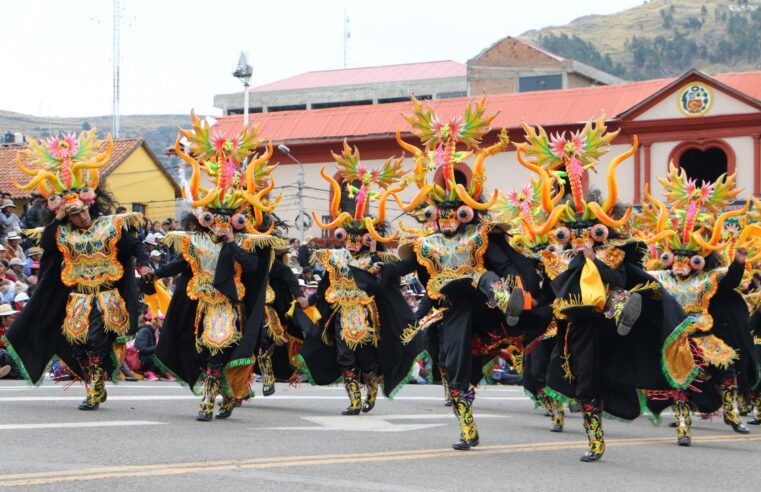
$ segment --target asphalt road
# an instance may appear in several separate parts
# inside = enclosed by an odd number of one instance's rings
[[[75,409],[83,397],[83,387],[48,383],[32,389],[20,381],[0,380],[0,487],[14,487],[24,490],[179,490],[183,492],[227,490],[379,490],[408,491],[431,490],[647,490],[761,490],[761,428],[754,428],[748,437],[736,434],[718,418],[694,421],[692,448],[678,448],[674,430],[664,424],[657,428],[643,418],[631,424],[605,420],[607,450],[601,462],[586,464],[578,460],[587,445],[579,414],[568,414],[564,434],[549,433],[549,421],[517,387],[493,386],[479,392],[475,405],[482,445],[468,452],[453,451],[450,447],[460,433],[451,411],[443,405],[440,386],[406,386],[393,401],[381,400],[370,415],[343,417],[339,413],[348,403],[342,388],[279,385],[276,396],[250,400],[227,421],[195,422],[198,399],[185,388],[169,382],[124,383],[109,387],[109,400],[96,412],[82,412]]]

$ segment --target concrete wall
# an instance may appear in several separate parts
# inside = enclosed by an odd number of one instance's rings
[[[446,78],[358,85],[337,86],[285,91],[259,92],[249,92],[249,107],[263,107],[265,112],[271,106],[306,104],[309,109],[313,103],[340,102],[345,101],[372,100],[376,104],[379,98],[409,97],[413,92],[418,95],[432,95],[435,99],[438,94],[452,92],[466,92],[467,86],[465,77]],[[214,98],[214,106],[221,109],[227,114],[229,110],[241,110],[243,106],[243,92],[238,93],[217,95]]]
[[[711,93],[713,97],[713,102],[707,113],[703,116],[712,116],[755,113],[757,110],[738,99],[715,89],[711,89]],[[635,118],[635,121],[646,120],[685,118],[679,106],[679,95],[683,88],[680,88],[672,94],[671,94],[654,106]]]

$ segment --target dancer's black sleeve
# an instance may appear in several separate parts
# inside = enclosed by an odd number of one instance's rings
[[[736,289],[741,284],[745,268],[745,264],[737,261],[733,261],[728,268],[727,272],[718,284],[717,292],[727,292]]]

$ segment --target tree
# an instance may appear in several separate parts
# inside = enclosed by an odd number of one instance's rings
[[[83,131],[87,131],[91,130],[92,127],[90,123],[86,121],[84,121],[82,125],[82,127]]]

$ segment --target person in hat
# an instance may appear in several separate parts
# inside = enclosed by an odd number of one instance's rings
[[[22,248],[20,244],[22,237],[15,231],[10,233],[7,237],[6,243],[7,249],[7,258],[9,259],[16,258],[25,263],[26,257]]]
[[[3,338],[5,331],[10,325],[18,311],[14,310],[10,304],[5,303],[0,305],[0,378],[17,379],[21,378],[18,366],[6,349]]]
[[[152,270],[156,270],[165,264],[162,257],[162,253],[158,250],[154,250],[150,252],[151,266]]]
[[[78,135],[66,135],[42,141],[30,140],[29,148],[20,152],[17,162],[24,172],[32,176],[31,182],[18,186],[25,191],[37,187],[45,192],[49,208],[55,216],[42,232],[40,244],[44,252],[41,261],[42,276],[26,308],[8,331],[5,337],[9,352],[16,358],[22,375],[33,384],[40,381],[50,360],[56,355],[87,385],[87,396],[78,409],[87,411],[97,410],[107,397],[104,378],[108,375],[116,379],[123,352],[123,340],[127,333],[136,331],[138,318],[138,301],[135,277],[132,273],[135,261],[142,277],[150,273],[148,256],[142,243],[130,232],[142,223],[142,214],[100,215],[113,207],[106,192],[96,191],[99,181],[98,168],[107,165],[113,148],[113,139],[98,140],[93,129]]]
[[[223,397],[215,418],[225,419],[230,417],[237,401],[248,396],[250,379],[265,315],[264,304],[273,249],[285,245],[284,241],[256,228],[263,226],[261,213],[273,211],[274,205],[263,198],[274,186],[268,161],[272,154],[271,144],[264,154],[252,159],[243,170],[243,163],[262,141],[256,140],[256,127],[248,127],[233,138],[211,136],[208,128],[192,113],[193,131],[180,130],[181,134],[191,142],[191,153],[185,154],[178,138],[175,149],[179,157],[193,168],[188,198],[192,207],[198,209],[196,230],[192,232],[171,231],[166,236],[163,242],[179,253],[177,259],[154,272],[160,278],[179,275],[157,346],[155,356],[163,372],[168,372],[192,389],[202,390],[202,397],[196,416],[197,421],[213,421],[217,395]],[[201,172],[209,173],[212,186],[204,189],[200,184]]]
[[[25,262],[18,258],[12,258],[9,262],[10,269],[15,276],[19,282],[21,282],[27,286],[31,286],[32,282],[29,278],[23,271]]]
[[[10,199],[4,199],[0,208],[0,226],[6,235],[7,235],[20,230],[20,219],[15,213],[15,203]]]
[[[29,248],[26,252],[26,260],[23,269],[23,273],[28,276],[32,275],[32,264],[36,262],[39,263],[42,255],[42,250],[39,246],[34,246]]]
[[[0,260],[5,260],[7,257],[7,249],[1,243],[0,245]]]
[[[23,309],[30,298],[26,292],[22,292],[17,294],[14,298],[14,306],[16,310],[20,312]]]

